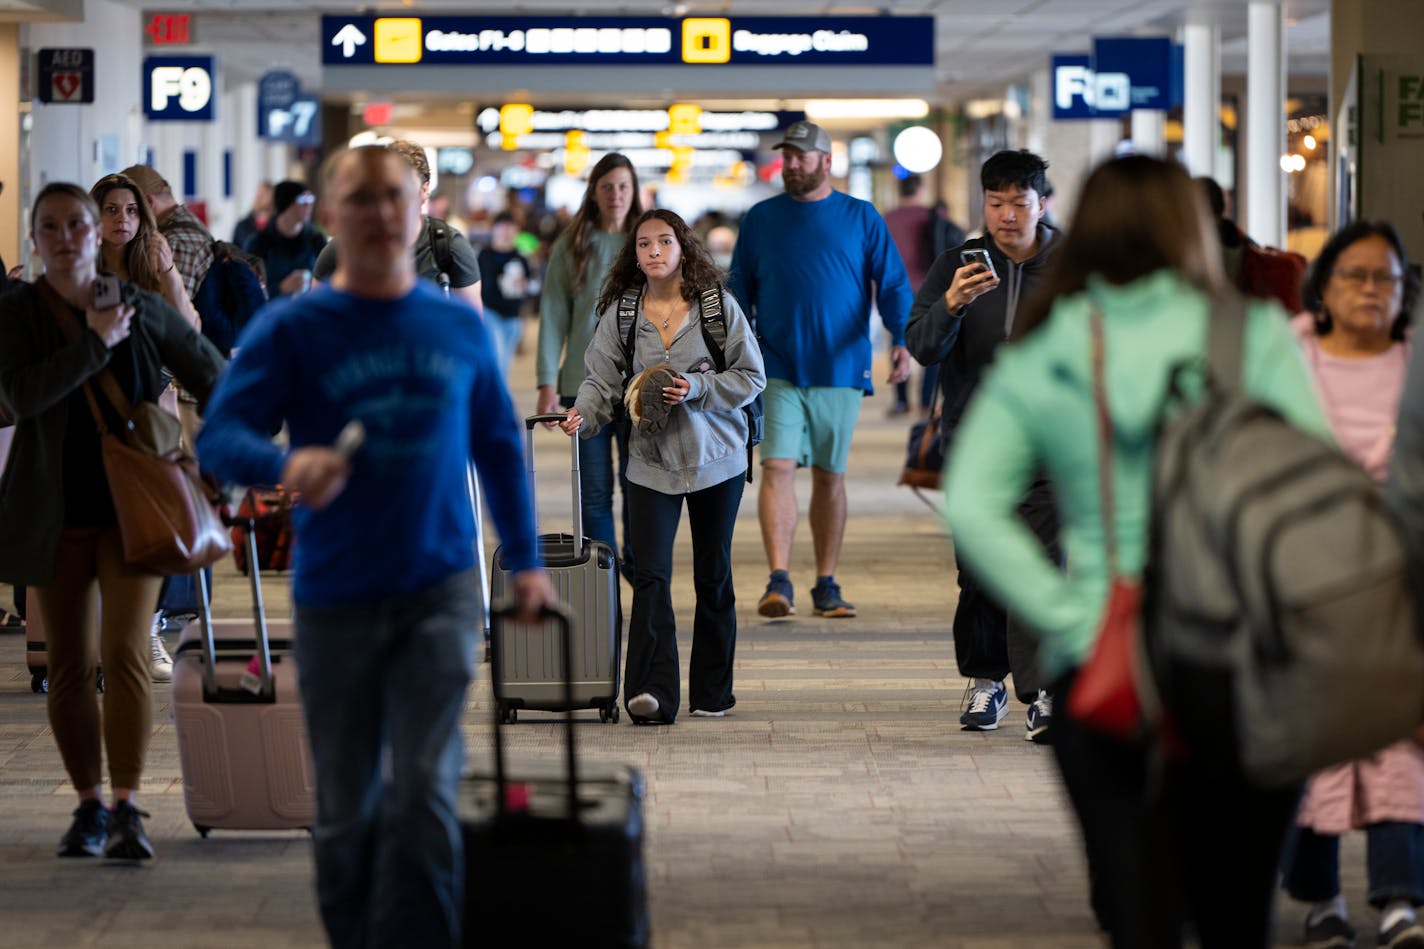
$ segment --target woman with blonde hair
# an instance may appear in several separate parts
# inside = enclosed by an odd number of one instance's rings
[[[16,420],[12,454],[0,486],[0,582],[29,585],[29,608],[38,610],[44,621],[49,675],[48,712],[54,738],[79,799],[72,824],[59,843],[58,856],[139,859],[153,856],[135,801],[152,727],[153,706],[149,669],[149,622],[161,577],[126,562],[108,479],[101,456],[99,416],[109,431],[121,431],[126,421],[117,403],[156,402],[166,366],[204,403],[224,366],[218,351],[158,295],[120,281],[117,302],[96,306],[101,213],[93,199],[75,184],[51,183],[40,191],[31,213],[31,238],[46,270],[42,278],[0,297],[0,400]],[[112,812],[103,806],[101,783],[106,752],[114,805]],[[98,659],[102,658],[106,688],[101,711],[94,684]]]
[[[584,377],[584,357],[598,319],[597,304],[599,291],[610,268],[643,211],[636,170],[629,159],[617,152],[607,154],[593,166],[582,204],[551,250],[541,296],[536,364],[537,412],[545,415],[572,406]],[[618,480],[623,503],[624,544],[620,558],[623,575],[631,580],[632,570],[627,539],[629,528],[627,502],[628,432],[626,424],[615,424],[582,442],[581,475],[583,521],[588,537],[608,543],[612,550],[619,551],[613,517],[613,442],[618,441]]]
[[[1175,366],[1204,359],[1208,322],[1226,290],[1212,221],[1185,171],[1158,158],[1132,156],[1110,160],[1090,174],[1079,197],[1074,219],[1054,258],[1048,279],[1016,324],[1014,341],[1000,351],[960,426],[947,470],[943,518],[952,525],[955,549],[991,592],[1040,635],[1042,669],[1054,695],[1069,696],[1078,670],[1091,654],[1104,613],[1112,572],[1140,577],[1147,557],[1150,483],[1158,426]],[[1095,913],[1117,949],[1179,946],[1189,922],[1204,947],[1267,946],[1280,848],[1294,812],[1299,789],[1260,790],[1236,774],[1173,760],[1154,776],[1147,747],[1103,736],[1065,713],[1055,720],[1054,753],[1083,832]],[[1241,389],[1327,441],[1330,433],[1288,324],[1274,303],[1247,303]],[[1060,571],[1015,512],[1024,491],[1041,469],[1056,486],[1067,568]],[[1110,518],[1100,502],[1100,457],[1106,455],[1115,504]],[[1108,433],[1100,439],[1098,405],[1104,401]]]

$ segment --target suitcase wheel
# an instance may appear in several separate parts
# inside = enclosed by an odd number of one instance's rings
[[[206,839],[209,835],[212,827],[195,823],[193,825],[202,838]]]
[[[47,678],[35,672],[31,678],[31,688],[33,693],[47,693],[48,689]]]
[[[517,720],[517,709],[511,706],[505,705],[501,705],[498,711],[497,720],[500,724],[514,724]]]
[[[609,706],[604,707],[599,710],[599,715],[601,723],[607,723],[618,724],[620,717],[620,708],[616,703]]]

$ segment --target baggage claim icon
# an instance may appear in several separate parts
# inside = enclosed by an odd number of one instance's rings
[[[682,58],[685,63],[710,64],[729,62],[731,53],[731,35],[730,20],[725,18],[685,18],[682,25]]]

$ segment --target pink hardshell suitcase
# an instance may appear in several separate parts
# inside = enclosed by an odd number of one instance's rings
[[[211,829],[276,829],[311,828],[315,817],[315,779],[298,692],[296,664],[292,654],[292,621],[265,619],[259,571],[250,570],[254,620],[213,620],[207,609],[206,580],[200,580],[200,617],[183,630],[174,663],[172,705],[188,817],[205,838]],[[255,532],[249,522],[247,533],[249,563],[257,563]]]

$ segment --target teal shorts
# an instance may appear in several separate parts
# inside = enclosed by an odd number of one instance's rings
[[[784,380],[769,378],[764,394],[765,418],[765,434],[759,450],[761,459],[791,459],[801,467],[813,466],[838,475],[846,470],[851,441],[864,395],[863,389],[847,387],[797,387]]]

